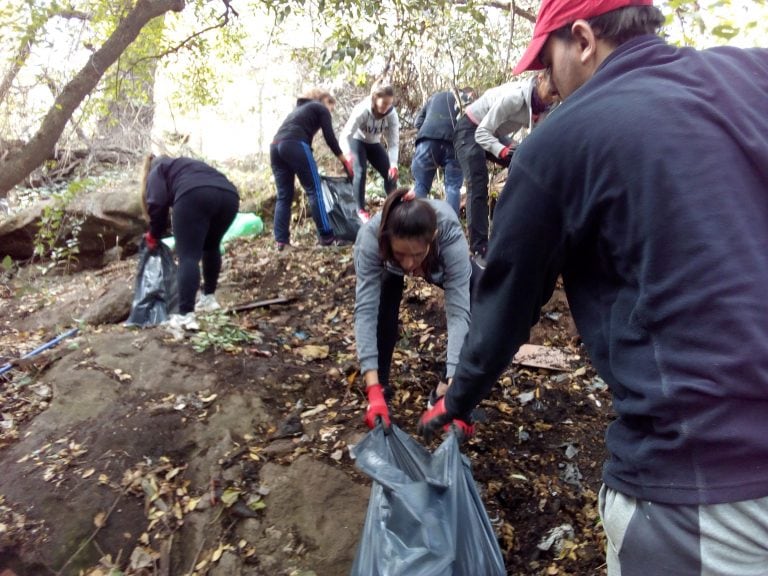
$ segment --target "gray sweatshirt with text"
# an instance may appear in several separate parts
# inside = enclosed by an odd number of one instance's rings
[[[369,144],[380,143],[383,134],[386,141],[390,165],[396,167],[398,163],[399,149],[399,133],[400,127],[398,113],[393,106],[381,119],[375,116],[372,109],[372,101],[369,96],[355,106],[340,135],[340,144],[345,154],[350,151],[349,140],[353,138]]]

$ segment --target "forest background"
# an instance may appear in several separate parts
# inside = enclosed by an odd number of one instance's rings
[[[367,93],[374,79],[385,77],[395,85],[403,130],[402,167],[409,165],[413,118],[428,97],[436,91],[469,85],[481,91],[511,79],[511,69],[529,41],[539,2],[535,0],[242,0],[0,0],[0,204],[7,211],[56,192],[105,162],[123,169],[133,165],[147,151],[198,156],[228,170],[245,197],[262,198],[273,194],[267,156],[269,140],[302,91],[317,84],[329,88],[337,95],[336,126],[339,130],[352,106]],[[657,3],[667,17],[666,33],[671,42],[702,48],[722,44],[756,46],[768,27],[768,7],[764,0],[669,0]],[[38,193],[28,195],[20,187],[7,199],[16,185],[38,186]]]

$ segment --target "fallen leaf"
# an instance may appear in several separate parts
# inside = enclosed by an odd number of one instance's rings
[[[211,559],[212,562],[218,562],[218,561],[221,557],[222,556],[225,549],[222,545],[218,545],[220,546],[213,552]]]
[[[306,345],[295,349],[295,352],[305,360],[318,360],[328,358],[330,348],[329,345]]]
[[[104,512],[100,512],[95,515],[93,519],[93,523],[97,528],[101,528],[105,525],[106,521],[106,513]]]
[[[91,468],[83,472],[82,477],[84,479],[88,478],[91,476],[95,473],[95,468]]]
[[[242,491],[232,488],[228,488],[224,490],[221,496],[221,500],[223,504],[227,507],[232,506],[238,499]]]

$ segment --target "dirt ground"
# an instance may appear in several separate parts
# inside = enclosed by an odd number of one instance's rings
[[[71,327],[80,327],[79,333],[34,358],[17,363],[0,378],[0,575],[58,574],[338,576],[349,572],[364,519],[371,482],[355,469],[349,450],[367,432],[362,420],[365,400],[356,366],[353,330],[354,273],[350,248],[320,249],[304,236],[290,252],[277,254],[267,236],[234,242],[228,249],[218,297],[228,307],[281,296],[292,301],[204,319],[198,335],[178,341],[161,326],[143,330],[124,327],[136,263],[135,258],[72,276],[42,277],[26,269],[0,284],[0,364],[19,357]],[[558,370],[512,365],[480,409],[476,436],[463,446],[500,543],[509,575],[604,575],[603,539],[595,506],[603,455],[603,432],[610,418],[610,398],[582,351],[562,293],[558,290],[532,333],[531,343],[559,348],[569,355],[569,369]],[[409,279],[402,315],[402,337],[395,356],[393,418],[410,434],[443,370],[445,327],[440,290]]]

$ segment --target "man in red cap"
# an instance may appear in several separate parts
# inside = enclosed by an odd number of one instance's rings
[[[487,394],[531,329],[561,275],[580,334],[598,373],[611,386],[616,417],[605,434],[609,456],[604,466],[600,508],[608,540],[609,576],[705,575],[756,576],[768,573],[768,197],[768,50],[722,47],[701,51],[669,45],[656,35],[665,18],[649,1],[611,0],[543,0],[532,42],[514,71],[547,68],[563,103],[521,144],[512,159],[507,184],[496,209],[485,272],[477,287],[470,328],[448,393],[419,421],[423,434],[435,433],[453,419],[466,419],[475,405]]]

